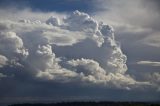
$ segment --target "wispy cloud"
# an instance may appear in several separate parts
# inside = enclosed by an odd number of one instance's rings
[[[138,61],[137,64],[141,65],[154,66],[160,66],[160,62],[154,61]]]

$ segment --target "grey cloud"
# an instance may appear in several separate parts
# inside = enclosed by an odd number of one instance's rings
[[[52,17],[49,18],[46,22],[47,24],[51,24],[55,26],[59,26],[60,24],[60,22],[58,18],[52,16]]]
[[[6,77],[7,77],[7,76],[1,73],[0,74],[0,79]]]
[[[5,56],[1,55],[0,56],[0,68],[2,68],[7,65],[8,65],[8,60]],[[0,81],[2,77],[3,78],[7,77],[8,76],[2,73],[0,73]]]
[[[7,63],[8,60],[5,56],[1,55],[0,56],[0,68],[8,64]]]
[[[160,32],[153,32],[152,35],[148,36],[140,41],[142,42],[142,43],[148,46],[154,47],[155,48],[159,48],[160,47],[160,43],[158,42],[160,42],[159,38]]]

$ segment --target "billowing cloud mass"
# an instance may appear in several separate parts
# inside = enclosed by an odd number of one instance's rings
[[[23,43],[22,39],[18,36],[17,36],[15,32],[9,31],[1,31],[0,36],[0,48],[1,54],[5,54],[8,58],[12,58],[12,55],[18,54],[23,56],[27,56],[28,54],[28,52],[24,49],[23,44]]]
[[[25,69],[25,73],[29,73],[36,79],[54,81],[61,83],[62,82],[66,82],[68,83],[77,81],[81,84],[85,83],[92,84],[99,84],[103,86],[110,87],[114,87],[123,89],[125,88],[129,89],[136,88],[132,86],[134,85],[138,87],[145,85],[150,85],[150,82],[139,82],[134,79],[128,74],[126,74],[127,70],[127,64],[126,66],[127,57],[123,53],[121,49],[119,44],[115,41],[113,28],[110,26],[101,22],[98,22],[91,17],[87,14],[79,11],[74,11],[71,15],[67,16],[61,20],[53,16],[49,17],[49,19],[45,22],[41,22],[41,20],[34,20],[36,21],[28,20],[4,20],[0,22],[1,27],[0,40],[0,52],[2,59],[1,66],[5,65],[6,61],[13,61],[21,65]],[[58,54],[61,49],[64,53]]]
[[[69,84],[74,84],[78,83],[82,87],[87,85],[95,87],[95,86],[107,88],[121,89],[126,90],[133,90],[137,89],[139,90],[152,88],[158,91],[159,89],[159,74],[156,73],[150,76],[147,76],[146,80],[139,80],[133,76],[128,73],[127,63],[127,57],[122,51],[119,42],[115,40],[114,31],[112,27],[106,23],[99,22],[94,19],[89,15],[85,13],[77,11],[75,11],[67,16],[65,13],[63,18],[59,18],[57,15],[53,16],[43,13],[49,17],[46,19],[32,20],[30,16],[25,19],[20,15],[18,19],[6,18],[8,19],[1,18],[0,23],[0,79],[6,80],[9,79],[13,79],[18,82],[22,77],[26,80],[39,82]],[[142,61],[137,64],[148,64],[148,62],[142,62]],[[157,62],[152,64],[158,64]]]

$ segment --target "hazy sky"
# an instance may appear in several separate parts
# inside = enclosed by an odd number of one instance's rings
[[[160,4],[159,0],[0,0],[0,102],[30,102],[71,101],[80,100],[113,101],[160,101],[160,30],[160,8]]]

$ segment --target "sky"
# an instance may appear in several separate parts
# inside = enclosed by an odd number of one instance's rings
[[[0,103],[33,102],[44,102],[77,101],[160,101],[160,30],[160,12],[159,10],[160,4],[159,0],[109,0],[0,0],[0,81]]]

